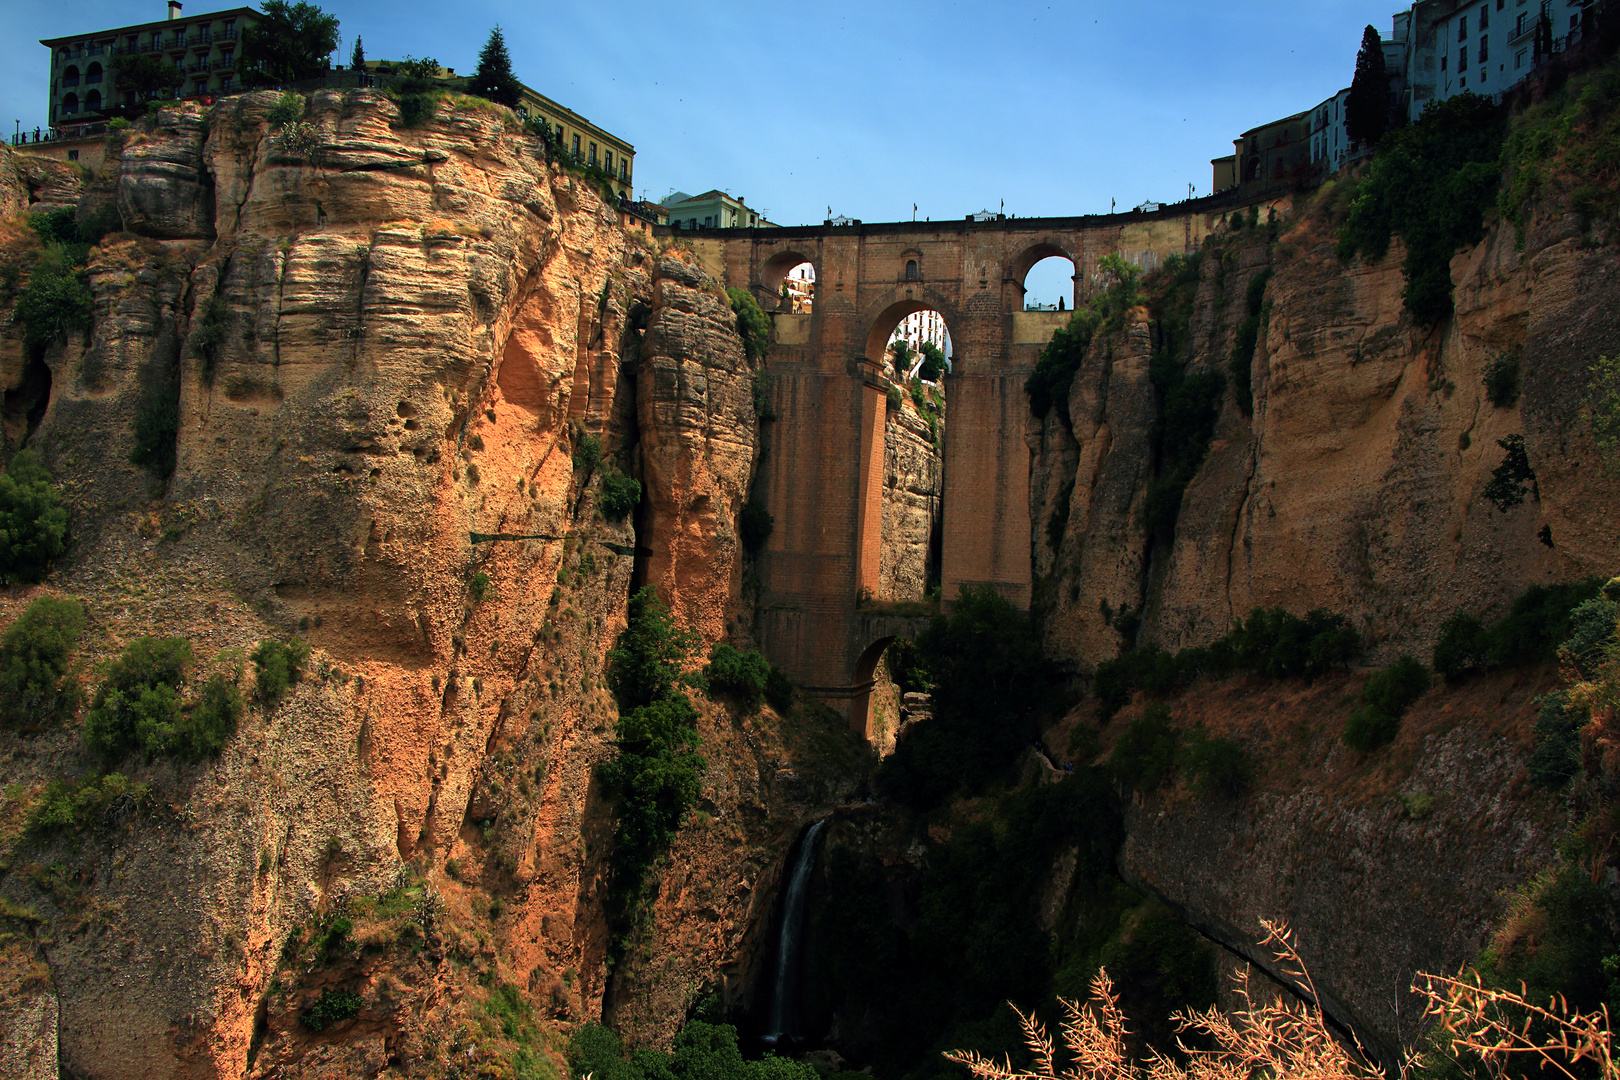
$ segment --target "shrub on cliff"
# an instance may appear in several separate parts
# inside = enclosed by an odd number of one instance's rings
[[[726,290],[726,294],[736,318],[736,327],[743,344],[747,359],[752,362],[762,359],[768,348],[771,323],[751,293],[745,289],[733,287]]]
[[[1411,704],[1430,688],[1432,681],[1429,669],[1413,657],[1402,655],[1392,664],[1375,673],[1363,689],[1362,698],[1364,704],[1351,715],[1343,734],[1343,741],[1353,749],[1365,753],[1392,742],[1398,733],[1401,719]]]
[[[1237,403],[1246,416],[1253,414],[1252,366],[1261,331],[1266,321],[1267,310],[1264,295],[1274,271],[1268,267],[1251,278],[1246,290],[1246,317],[1237,330],[1233,352],[1227,365],[1233,381]]]
[[[250,656],[256,667],[256,692],[267,708],[273,708],[289,688],[298,682],[310,653],[309,645],[295,637],[285,642],[273,640],[262,641]]]
[[[1172,726],[1168,707],[1156,701],[1149,705],[1142,716],[1132,723],[1116,744],[1108,760],[1109,766],[1119,778],[1144,793],[1154,791],[1166,781],[1174,768],[1180,735]]]
[[[0,478],[0,580],[5,583],[42,581],[52,562],[66,551],[68,537],[68,513],[61,503],[60,490],[51,481],[51,475],[33,450],[23,450],[16,455]]]
[[[1393,235],[1400,234],[1408,251],[1403,263],[1405,308],[1420,325],[1431,325],[1451,315],[1453,304],[1449,262],[1456,250],[1475,244],[1484,237],[1483,213],[1495,202],[1501,174],[1500,157],[1504,135],[1504,113],[1487,98],[1466,92],[1428,104],[1418,122],[1392,133],[1381,146],[1353,202],[1336,247],[1341,258],[1348,259],[1360,254],[1371,262],[1383,258]]]
[[[1439,637],[1432,652],[1432,663],[1435,671],[1448,681],[1454,681],[1467,675],[1485,670],[1489,663],[1491,654],[1489,634],[1483,623],[1475,616],[1460,610],[1451,615],[1442,625]]]
[[[1512,408],[1517,402],[1520,391],[1520,363],[1517,355],[1510,353],[1502,353],[1493,358],[1487,365],[1483,381],[1487,399],[1495,408]]]
[[[333,1025],[353,1018],[358,1015],[364,1004],[363,999],[356,993],[344,989],[334,990],[323,990],[317,1001],[299,1014],[300,1023],[311,1032],[318,1033]]]
[[[46,596],[36,600],[0,636],[0,727],[30,731],[54,725],[71,716],[79,701],[78,682],[70,677],[68,661],[84,627],[84,609],[77,601]]]
[[[1046,657],[1028,615],[988,587],[964,587],[949,616],[936,616],[916,641],[934,684],[934,715],[930,722],[909,727],[878,773],[878,784],[895,798],[919,807],[932,807],[958,791],[979,792],[1003,773],[1022,749],[1038,736],[1042,721],[1062,705],[1062,679]]]
[[[1190,787],[1206,796],[1234,799],[1240,797],[1248,787],[1253,770],[1249,756],[1239,744],[1227,739],[1207,736],[1200,730],[1195,730],[1189,737],[1180,754],[1179,763]]]
[[[707,666],[704,672],[711,694],[729,697],[747,712],[755,712],[763,699],[771,671],[771,664],[762,654],[754,650],[739,650],[724,642],[719,642],[712,648]]]
[[[596,506],[609,521],[621,521],[640,503],[643,488],[638,480],[612,470],[603,476]]]
[[[73,258],[61,244],[51,244],[40,254],[29,273],[28,284],[16,304],[13,319],[24,326],[25,343],[31,348],[41,348],[64,339],[72,331],[87,329],[91,323],[94,309],[93,298]]]
[[[110,665],[94,696],[82,731],[86,747],[105,761],[115,761],[138,749],[148,757],[171,756],[198,759],[217,754],[236,728],[244,708],[236,683],[216,672],[203,684],[196,699],[186,703],[181,695],[194,658],[189,643],[182,639],[143,637],[129,643],[119,658]]]
[[[617,697],[621,710],[630,710],[676,695],[692,652],[699,642],[698,634],[676,625],[669,608],[661,601],[655,586],[644,586],[630,598],[628,613],[628,624],[607,656],[609,685]]]

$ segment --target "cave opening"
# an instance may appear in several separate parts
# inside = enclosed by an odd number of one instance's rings
[[[51,371],[41,356],[36,353],[24,367],[21,378],[16,386],[4,392],[0,413],[6,444],[19,449],[25,446],[39,426],[48,408],[52,385]]]

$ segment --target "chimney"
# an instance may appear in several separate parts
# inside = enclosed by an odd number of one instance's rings
[[[180,15],[182,4],[179,0],[168,0],[167,8],[168,12],[167,17],[169,21],[175,21]]]

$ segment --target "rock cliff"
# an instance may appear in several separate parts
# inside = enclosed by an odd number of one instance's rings
[[[493,1062],[545,1049],[487,1026],[505,986],[522,1024],[571,1026],[603,1009],[607,936],[596,898],[613,821],[593,771],[612,751],[613,704],[602,675],[632,584],[654,583],[708,643],[726,635],[739,592],[735,517],[751,480],[756,444],[749,371],[724,294],[676,248],[654,246],[578,175],[548,161],[506,110],[451,97],[422,127],[406,128],[388,97],[360,90],[309,97],[304,140],[267,122],[273,93],[162,110],[114,147],[106,184],[0,152],[0,197],[13,214],[115,200],[122,227],[93,250],[86,276],[96,304],[92,330],[33,352],[6,318],[0,372],[7,395],[6,447],[37,446],[71,497],[75,548],[44,589],[84,599],[92,663],[143,633],[186,636],[207,668],[230,671],[259,640],[298,633],[315,648],[308,674],[278,707],[253,707],[221,757],[198,766],[127,763],[154,798],[75,837],[40,838],[20,825],[47,780],[85,771],[76,728],[30,738],[5,733],[9,854],[0,892],[33,930],[34,995],[0,1007],[31,1068],[105,1077],[361,1074],[390,1063],[435,1073],[455,1055]],[[682,968],[627,962],[641,1001],[681,1013],[698,988],[692,975],[734,961],[776,844],[830,791],[807,748],[716,708],[702,722],[711,749],[704,815],[716,824],[685,840],[708,859],[700,900],[677,882],[654,913],[654,939],[682,942]],[[172,475],[129,463],[141,417],[167,406],[179,414]],[[646,494],[633,519],[617,523],[594,510],[606,472],[639,478]],[[365,1001],[357,1019],[320,1035],[298,1019],[325,991],[340,989]],[[41,589],[0,597],[0,622],[9,622]],[[21,225],[5,237],[26,268],[32,239]]]
[[[1250,280],[1270,269],[1265,325],[1253,360],[1253,416],[1237,407],[1235,383],[1229,384],[1209,453],[1182,499],[1172,544],[1152,546],[1141,523],[1141,504],[1153,475],[1157,399],[1146,370],[1155,345],[1144,307],[1124,332],[1094,340],[1070,391],[1067,419],[1056,409],[1028,432],[1035,458],[1032,497],[1038,539],[1067,490],[1070,512],[1055,556],[1037,539],[1036,571],[1046,573],[1047,628],[1054,652],[1089,665],[1112,655],[1119,641],[1100,608],[1138,612],[1140,638],[1173,649],[1212,641],[1255,606],[1324,607],[1349,614],[1374,644],[1374,661],[1408,650],[1426,655],[1441,622],[1460,606],[1494,618],[1526,585],[1609,573],[1620,559],[1620,539],[1604,524],[1620,493],[1620,479],[1585,466],[1596,459],[1589,428],[1578,422],[1588,366],[1620,343],[1620,296],[1613,250],[1584,243],[1573,214],[1543,213],[1519,252],[1512,228],[1490,230],[1486,241],[1452,260],[1458,313],[1436,330],[1414,326],[1403,310],[1400,250],[1373,264],[1343,263],[1333,254],[1332,222],[1314,206],[1284,226],[1275,244],[1228,236],[1204,255],[1186,370],[1226,371]],[[1540,496],[1505,513],[1481,494],[1504,455],[1497,440],[1522,433]],[[1496,408],[1485,398],[1484,369],[1503,354],[1521,357],[1525,388],[1515,407]]]

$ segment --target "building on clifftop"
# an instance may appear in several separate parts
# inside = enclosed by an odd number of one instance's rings
[[[682,229],[777,227],[759,212],[747,207],[742,196],[734,197],[720,190],[711,190],[694,197],[682,191],[673,192],[660,203],[668,211],[670,227]]]
[[[262,15],[252,8],[242,7],[183,17],[181,0],[168,0],[167,19],[90,32],[83,32],[39,41],[51,51],[47,121],[54,135],[70,134],[81,127],[142,106],[135,90],[116,90],[113,71],[115,58],[151,55],[174,67],[183,80],[173,92],[174,97],[204,97],[235,92],[241,88],[237,67],[237,47],[241,31],[259,22]]]

